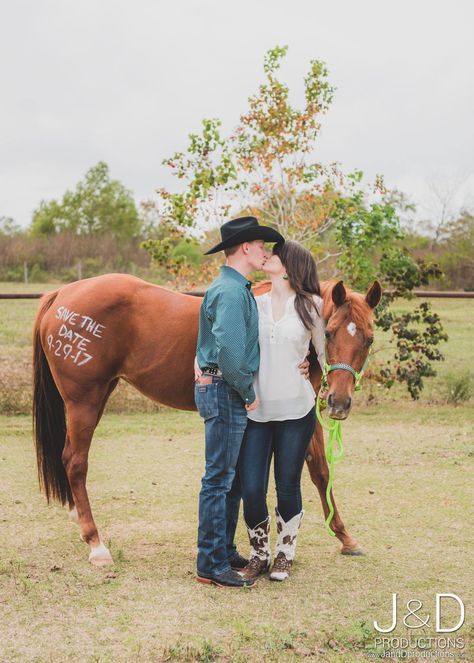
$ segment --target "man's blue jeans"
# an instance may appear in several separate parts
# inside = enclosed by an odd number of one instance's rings
[[[205,423],[205,473],[202,480],[199,502],[199,519],[197,568],[198,574],[218,575],[230,569],[229,561],[236,553],[234,538],[241,497],[240,484],[237,468],[240,449],[247,422],[247,415],[244,402],[237,392],[228,385],[223,378],[214,376],[211,384],[195,386],[195,397],[197,408]]]

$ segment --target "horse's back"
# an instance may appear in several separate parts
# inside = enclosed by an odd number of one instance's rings
[[[159,394],[151,376],[160,373],[166,364],[168,370],[192,375],[192,362],[195,350],[200,299],[171,291],[129,275],[110,274],[72,283],[59,289],[51,306],[41,320],[40,329],[41,341],[56,381],[68,382],[78,386],[96,382],[108,382],[116,377],[123,377],[149,396],[172,405],[174,396],[167,398],[166,393]],[[193,407],[188,394],[177,407]],[[165,384],[158,391],[167,392]],[[184,361],[186,369],[180,368]]]
[[[121,329],[125,332],[139,331],[137,321],[154,322],[161,314],[182,316],[187,314],[193,318],[199,310],[200,302],[198,298],[187,296],[147,282],[134,276],[122,274],[108,274],[71,283],[60,288],[49,311],[44,315],[41,325],[41,335],[57,332],[62,325],[73,327],[75,332],[91,335],[95,338],[105,338],[105,328],[115,335],[120,335]]]
[[[95,346],[96,352],[101,346],[108,345],[120,335],[120,330],[127,332],[134,299],[142,286],[146,283],[135,277],[118,274],[111,274],[78,281],[59,288],[50,308],[43,317],[40,328],[41,339],[44,347],[56,346],[52,356],[64,355],[63,345],[91,349]],[[80,357],[75,361],[75,365],[84,365],[90,361],[80,363]]]

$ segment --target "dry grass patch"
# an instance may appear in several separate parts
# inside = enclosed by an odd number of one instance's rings
[[[203,466],[202,426],[197,414],[163,411],[154,415],[106,415],[94,439],[90,461],[89,486],[92,505],[103,539],[111,544],[115,566],[100,571],[87,563],[87,548],[79,539],[76,527],[68,523],[66,509],[46,506],[38,491],[28,417],[2,417],[1,464],[0,617],[2,625],[0,660],[18,663],[174,661],[363,661],[374,641],[373,619],[389,622],[391,592],[398,591],[401,601],[419,597],[432,613],[435,592],[452,591],[465,601],[468,618],[460,634],[467,639],[471,627],[474,578],[472,567],[473,531],[465,525],[472,521],[473,413],[466,406],[456,409],[409,405],[400,410],[367,408],[355,412],[344,426],[346,457],[336,470],[336,498],[346,525],[368,552],[364,558],[341,557],[336,542],[325,533],[318,495],[305,472],[303,486],[306,513],[301,532],[296,564],[290,581],[282,585],[262,578],[255,589],[247,591],[216,590],[196,584],[194,574],[198,492]],[[248,547],[241,521],[237,534],[241,551]]]

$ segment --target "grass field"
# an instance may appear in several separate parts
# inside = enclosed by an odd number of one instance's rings
[[[473,526],[474,413],[471,402],[456,408],[443,404],[444,378],[449,371],[463,370],[471,351],[474,301],[434,301],[451,338],[445,349],[446,361],[418,404],[394,394],[376,393],[376,401],[369,406],[363,391],[348,421],[344,424],[345,458],[336,468],[335,496],[347,529],[360,541],[367,553],[365,557],[349,558],[339,555],[337,542],[326,534],[318,495],[305,470],[303,484],[305,512],[292,579],[283,585],[263,579],[250,591],[217,590],[196,584],[194,575],[198,488],[203,469],[203,426],[197,414],[153,408],[122,389],[110,408],[131,411],[106,413],[96,433],[90,456],[88,487],[94,512],[103,540],[110,545],[116,564],[100,570],[87,563],[88,550],[62,508],[47,505],[38,491],[29,415],[0,416],[0,663],[107,663],[181,661],[317,661],[345,663],[369,660],[377,650],[373,619],[386,626],[391,620],[391,592],[398,592],[400,605],[398,625],[390,637],[434,637],[434,604],[437,591],[457,594],[466,606],[466,623],[454,636],[463,638],[464,648],[447,652],[464,655],[460,660],[474,661],[473,640],[474,539]],[[24,404],[16,409],[28,408],[30,381],[30,333],[37,301],[0,302],[0,350],[2,399],[11,399],[10,413],[24,392]],[[419,615],[431,617],[426,627],[411,631],[401,623],[410,599],[424,601]],[[451,602],[442,614],[446,624],[458,621]],[[238,530],[239,549],[248,550],[242,521]],[[269,505],[273,510],[274,491],[271,485]],[[440,641],[432,647],[446,654]],[[394,641],[384,649],[397,652]]]
[[[336,662],[365,660],[375,641],[374,618],[384,625],[390,622],[391,592],[398,592],[402,608],[408,599],[421,599],[433,622],[435,592],[454,592],[465,602],[468,619],[458,635],[468,641],[472,622],[474,575],[471,552],[474,548],[472,486],[474,451],[472,440],[474,413],[467,406],[456,409],[409,404],[401,414],[394,408],[364,408],[354,412],[344,428],[347,455],[336,471],[336,497],[346,525],[366,549],[366,557],[349,558],[339,555],[336,542],[326,534],[317,493],[305,471],[303,485],[306,514],[301,531],[297,559],[291,579],[283,585],[262,578],[252,591],[216,590],[194,582],[197,495],[203,467],[202,426],[197,414],[163,411],[153,415],[106,415],[96,434],[90,457],[89,490],[99,529],[114,553],[115,565],[102,570],[89,566],[86,546],[79,539],[76,527],[68,522],[65,508],[47,507],[37,488],[29,418],[0,417],[2,432],[0,501],[2,505],[0,551],[0,661],[37,663],[189,660],[206,661],[271,661],[316,660]],[[237,532],[241,551],[247,549],[242,523]],[[401,623],[393,635],[410,635]],[[435,636],[432,626],[423,629],[421,634]],[[456,622],[455,616],[447,611],[443,618]],[[474,660],[474,651],[464,659]]]

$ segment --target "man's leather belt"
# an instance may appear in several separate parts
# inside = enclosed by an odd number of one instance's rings
[[[222,376],[222,372],[216,367],[203,367],[202,369],[201,367],[202,374],[203,373],[215,376]]]

